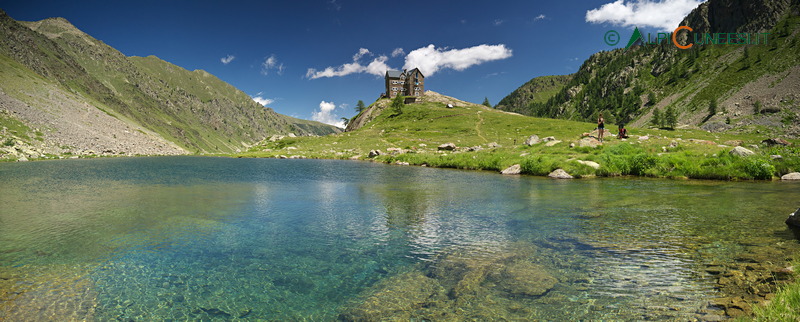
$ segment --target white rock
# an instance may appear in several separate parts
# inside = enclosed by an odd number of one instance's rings
[[[501,174],[508,175],[519,175],[521,172],[521,168],[520,164],[515,164],[501,171]]]
[[[549,176],[547,177],[558,179],[573,179],[574,177],[570,175],[565,171],[562,169],[557,169],[547,175]]]
[[[546,143],[545,144],[546,147],[550,147],[562,142],[563,141],[557,140],[551,140],[553,141],[549,141]]]
[[[756,154],[755,153],[755,152],[740,146],[733,148],[729,153],[732,155],[743,157]]]
[[[541,141],[538,135],[532,135],[523,143],[526,145],[531,146],[540,143]]]
[[[600,167],[601,166],[597,163],[593,161],[589,161],[577,160],[577,162],[581,164],[586,165],[595,169],[599,169]]]
[[[781,179],[782,180],[800,180],[800,172],[793,172],[782,176]]]

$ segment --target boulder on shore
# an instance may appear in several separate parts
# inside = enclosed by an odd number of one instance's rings
[[[559,168],[548,174],[548,177],[558,179],[573,179],[574,177],[570,175],[565,171],[564,170]]]
[[[798,208],[795,212],[790,214],[786,220],[785,222],[789,227],[800,229],[800,208]]]
[[[782,176],[781,179],[782,180],[800,180],[800,172],[793,172]]]
[[[521,168],[520,164],[515,164],[501,171],[501,174],[508,175],[519,175],[521,172]]]
[[[373,158],[382,154],[380,150],[370,150],[368,156],[369,158]]]

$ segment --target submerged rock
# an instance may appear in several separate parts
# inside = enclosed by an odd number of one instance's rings
[[[540,296],[546,293],[555,286],[558,280],[547,272],[543,267],[523,260],[518,260],[509,264],[499,271],[495,271],[490,277],[497,285],[506,291],[515,295],[536,296]]]
[[[339,320],[348,321],[376,321],[391,317],[392,320],[403,320],[407,321],[424,314],[420,311],[433,307],[436,302],[443,302],[447,300],[445,289],[434,279],[426,276],[417,270],[390,278],[380,284],[377,291],[369,296],[357,306],[348,309],[339,315]]]

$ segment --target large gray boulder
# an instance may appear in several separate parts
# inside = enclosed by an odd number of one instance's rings
[[[442,150],[451,151],[455,150],[457,148],[455,144],[453,143],[446,143],[438,146],[438,150]]]
[[[525,145],[530,146],[537,144],[543,141],[537,136],[539,135],[531,135],[524,143]]]
[[[370,150],[368,156],[369,158],[373,158],[382,154],[380,150]]]
[[[800,180],[800,172],[793,172],[782,176],[781,179],[782,180],[788,180],[786,181],[793,180]]]
[[[730,151],[730,154],[735,156],[744,157],[748,156],[753,155],[756,153],[754,152],[741,146],[737,146]]]
[[[578,146],[581,147],[591,147],[593,148],[598,146],[602,144],[598,139],[591,137],[584,137],[578,141]]]
[[[798,208],[798,210],[793,213],[791,213],[788,217],[785,222],[787,225],[791,227],[800,229],[800,208]]]

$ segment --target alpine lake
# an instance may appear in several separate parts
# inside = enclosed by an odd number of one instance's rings
[[[368,162],[317,160],[242,159],[184,156],[66,160],[0,164],[0,320],[14,321],[305,320],[719,320],[746,313],[792,276],[785,268],[800,251],[800,244],[783,220],[800,204],[800,184],[783,182],[734,182],[632,178],[599,178],[562,181],[530,176],[503,176],[495,173],[387,165]]]

